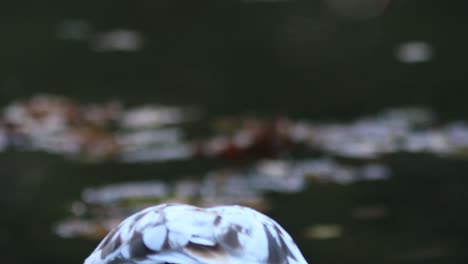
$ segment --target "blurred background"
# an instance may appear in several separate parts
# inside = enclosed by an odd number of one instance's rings
[[[241,204],[253,207],[276,219],[290,232],[310,263],[466,263],[468,259],[467,195],[468,151],[468,109],[465,102],[467,39],[465,24],[468,20],[461,2],[421,0],[328,0],[306,1],[281,0],[163,1],[19,1],[0,4],[0,208],[2,212],[0,234],[4,263],[81,263],[107,231],[128,215],[146,206],[164,202],[181,202],[204,206],[220,204]]]

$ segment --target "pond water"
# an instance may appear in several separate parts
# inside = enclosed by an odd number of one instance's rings
[[[3,36],[0,45],[0,205],[1,211],[0,245],[4,248],[2,259],[9,263],[81,263],[107,231],[125,216],[147,205],[170,201],[204,205],[239,203],[253,207],[276,219],[290,232],[310,263],[466,263],[468,179],[468,113],[461,87],[467,83],[464,70],[467,39],[464,28],[466,18],[454,4],[431,1],[356,1],[354,6],[335,0],[309,2],[240,0],[224,2],[171,1],[65,4],[58,1],[50,6],[34,2],[26,7],[19,3],[1,9]]]

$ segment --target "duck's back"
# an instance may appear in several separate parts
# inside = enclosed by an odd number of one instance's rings
[[[239,206],[223,206],[208,208],[200,208],[192,206],[179,204],[164,204],[148,208],[129,217],[120,224],[117,228],[107,235],[90,256],[86,259],[85,264],[159,264],[167,263],[182,264],[209,264],[213,263],[242,264],[256,263],[267,264],[303,264],[307,263],[292,239],[280,225],[268,217],[252,209]]]

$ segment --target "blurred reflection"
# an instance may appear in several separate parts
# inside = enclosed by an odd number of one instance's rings
[[[109,223],[117,223],[130,214],[149,205],[154,204],[173,201],[188,203],[200,206],[209,206],[225,204],[240,204],[249,206],[261,211],[268,211],[271,206],[265,196],[266,192],[272,191],[286,193],[293,193],[303,191],[307,186],[306,179],[313,179],[328,183],[348,184],[357,181],[383,179],[389,176],[389,172],[387,168],[381,165],[366,165],[361,167],[343,166],[331,160],[288,161],[284,160],[262,160],[250,167],[242,169],[227,169],[210,172],[199,180],[180,180],[170,183],[159,181],[127,182],[87,188],[82,193],[82,201],[73,203],[70,207],[70,211],[74,214],[75,218],[66,219],[57,225],[56,233],[63,237],[83,236],[88,237],[99,237],[103,231],[109,228]],[[369,170],[369,166],[376,167]]]
[[[115,184],[111,184],[103,187],[97,188],[88,188],[83,191],[82,195],[82,199],[87,203],[100,203],[104,204],[111,203],[121,200],[136,198],[145,198],[143,197],[160,198],[167,197],[169,190],[168,186],[161,182],[144,182],[140,183],[136,182],[128,182],[130,183]],[[73,210],[76,211],[76,204]]]
[[[106,32],[94,32],[92,26],[88,21],[81,19],[70,19],[62,21],[58,25],[56,31],[57,36],[61,39],[71,41],[84,41],[88,42],[91,49],[97,52],[111,52],[115,51],[126,52],[136,52],[143,48],[144,44],[144,39],[141,33],[136,31],[125,29],[116,29]]]
[[[113,101],[101,104],[81,104],[69,98],[57,96],[39,95],[27,100],[17,101],[5,107],[2,114],[3,119],[0,123],[0,135],[6,143],[2,144],[29,150],[38,150],[65,155],[69,157],[89,160],[116,159],[123,155],[123,160],[133,152],[157,145],[163,147],[179,142],[182,137],[182,131],[177,128],[165,128],[166,125],[186,122],[185,116],[186,110],[181,108],[158,106],[147,106],[141,109],[139,108],[124,110],[120,102]],[[172,154],[170,158],[179,158]],[[133,122],[127,121],[132,117]]]
[[[433,51],[431,46],[427,43],[418,41],[420,42],[412,42],[404,43],[397,47],[395,54],[397,59],[401,62],[410,64],[413,63],[420,63],[428,61],[432,58]]]
[[[324,182],[330,182],[342,184],[348,184],[364,180],[384,180],[389,178],[391,174],[390,170],[387,166],[380,164],[369,164],[355,167],[338,164],[337,162],[329,159],[318,160],[302,162],[298,168],[307,178]]]
[[[83,41],[88,39],[90,37],[91,31],[91,27],[87,21],[83,20],[65,20],[60,23],[57,28],[57,36],[62,39],[67,40]]]
[[[408,108],[392,109],[373,116],[365,117],[349,123],[316,123],[308,121],[294,121],[288,118],[264,119],[241,117],[234,119],[222,119],[215,123],[217,130],[215,134],[204,139],[193,139],[181,125],[201,118],[196,109],[187,107],[145,106],[125,110],[120,102],[113,101],[101,104],[80,104],[70,98],[55,96],[38,95],[28,100],[14,102],[3,109],[0,125],[0,151],[8,146],[29,150],[40,150],[92,161],[107,159],[117,160],[123,162],[153,162],[196,157],[218,157],[235,160],[249,158],[280,157],[291,153],[301,145],[313,150],[344,157],[359,159],[374,159],[387,154],[402,152],[425,152],[440,155],[455,155],[464,156],[468,147],[468,124],[457,121],[444,124],[437,122],[430,111],[420,108]]]
[[[374,206],[367,206],[357,207],[352,210],[352,217],[359,220],[374,220],[386,217],[389,213],[387,207],[383,205],[376,205]]]
[[[129,129],[136,129],[152,127],[157,127],[166,125],[170,125],[179,124],[187,121],[196,119],[197,116],[196,109],[182,109],[179,107],[171,107],[159,106],[147,105],[125,111],[119,118],[119,123],[122,128]]]
[[[58,235],[64,238],[71,238],[79,236],[91,239],[100,239],[106,235],[108,231],[116,227],[121,222],[115,222],[118,220],[112,219],[108,221],[104,220],[99,221],[85,220],[74,219],[70,219],[56,226],[55,231]]]
[[[8,144],[8,137],[6,129],[0,125],[0,151],[1,151],[5,150]]]
[[[315,132],[305,141],[312,146],[321,148],[329,152],[344,156],[356,158],[373,158],[386,154],[401,152],[424,152],[442,155],[462,155],[467,147],[466,140],[468,133],[468,125],[458,122],[449,123],[442,126],[434,127],[435,120],[431,119],[428,111],[417,110],[399,110],[401,114],[395,115],[390,112],[369,119],[362,119],[347,125],[338,124],[312,127],[310,130]]]
[[[340,225],[332,224],[322,224],[320,225],[314,225],[306,228],[305,233],[306,238],[310,239],[319,240],[323,240],[336,238],[342,235],[342,228]]]
[[[384,11],[391,1],[389,0],[325,0],[326,3],[332,12],[333,11],[336,15],[347,18],[354,19],[369,19],[381,15]]]
[[[453,254],[449,249],[444,246],[427,246],[426,248],[422,248],[410,250],[406,249],[404,253],[400,253],[396,258],[400,261],[418,261],[416,262],[424,261],[428,261],[446,256]]]
[[[112,31],[106,32],[102,32],[95,35],[91,41],[91,46],[94,51],[101,52],[115,51],[134,52],[139,50],[142,48],[144,43],[143,36],[138,32],[125,29],[117,29]]]

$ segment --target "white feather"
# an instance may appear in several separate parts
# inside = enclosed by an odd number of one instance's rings
[[[143,241],[146,246],[150,249],[155,251],[159,251],[161,250],[166,238],[167,232],[167,230],[165,226],[161,225],[158,225],[153,227],[147,228],[143,234]]]

